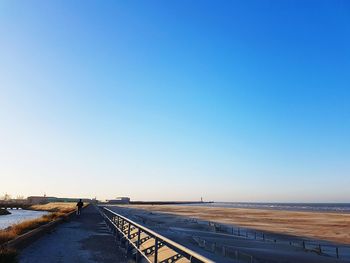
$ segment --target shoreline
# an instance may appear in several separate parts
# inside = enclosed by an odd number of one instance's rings
[[[15,239],[18,237],[23,235],[44,225],[65,217],[70,213],[74,213],[75,209],[75,204],[57,203],[52,203],[48,204],[31,206],[31,210],[22,209],[14,210],[13,214],[8,215],[14,217],[9,221],[4,221],[3,224],[4,228],[0,228],[0,245]],[[21,211],[29,214],[27,215],[20,215]],[[17,211],[20,214],[16,217]]]
[[[39,218],[45,215],[49,214],[49,212],[43,211],[23,210],[16,210],[11,213],[12,214],[5,215],[0,217],[0,232],[12,226],[13,225],[19,224],[25,221],[38,219]]]
[[[198,203],[192,206],[208,207],[221,208],[232,208],[253,209],[274,210],[283,211],[306,212],[311,212],[334,213],[339,213],[350,214],[350,203],[272,203],[238,202],[209,202],[207,203],[200,204]],[[186,204],[191,206],[193,204]]]

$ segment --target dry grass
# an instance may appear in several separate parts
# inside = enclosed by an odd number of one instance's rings
[[[15,224],[6,229],[0,231],[0,245],[17,237],[18,236],[23,234],[38,227],[60,218],[64,218],[67,214],[67,213],[71,212],[75,210],[75,203],[48,203],[50,204],[39,205],[35,205],[30,208],[36,210],[45,211],[52,212],[39,218],[25,221],[21,222],[22,223]]]
[[[33,205],[29,208],[32,210],[42,211],[57,212],[68,213],[76,209],[76,203],[69,202],[71,203],[65,202],[52,202],[54,203],[41,204],[37,205]]]
[[[23,234],[38,227],[48,223],[55,220],[66,216],[66,213],[58,212],[54,212],[36,219],[29,220],[16,224],[15,224],[8,228],[3,230],[0,230],[0,245],[4,243],[17,237],[18,236]]]

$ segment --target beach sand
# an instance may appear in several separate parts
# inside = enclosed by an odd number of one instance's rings
[[[343,244],[333,244],[325,239],[322,241],[317,238],[305,238],[303,229],[307,229],[311,222],[304,223],[300,220],[305,220],[304,216],[295,216],[295,211],[285,216],[279,215],[285,211],[246,209],[218,208],[187,206],[174,206],[128,205],[115,205],[106,207],[120,214],[151,229],[156,232],[216,262],[227,263],[231,262],[238,257],[246,262],[254,262],[313,263],[328,263],[345,262],[350,263],[350,246]],[[298,223],[301,235],[296,235],[293,227],[294,223]],[[252,229],[260,229],[265,231],[250,230],[247,232],[248,226]],[[336,246],[339,250],[339,257],[337,259]],[[236,231],[239,224],[241,235]],[[299,220],[294,220],[288,216],[293,216]],[[273,218],[278,216],[282,216],[277,220]],[[231,228],[236,230],[232,235]],[[261,235],[264,231],[265,238]],[[154,245],[154,240],[149,242]],[[322,252],[318,249],[322,246]],[[251,235],[246,235],[249,231]],[[254,232],[258,233],[255,237]],[[273,229],[275,233],[271,233]]]
[[[258,230],[267,231],[280,234],[330,241],[347,244],[350,244],[350,214],[318,212],[302,212],[275,210],[231,208],[205,207],[198,206],[160,205],[133,205],[129,208],[134,208],[143,209],[149,211],[153,211],[173,214],[221,223],[239,226]]]

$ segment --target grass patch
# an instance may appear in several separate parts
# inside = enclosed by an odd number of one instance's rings
[[[33,210],[42,211],[57,212],[68,213],[76,209],[76,203],[54,202],[52,203],[42,204],[36,205],[32,205],[29,209]]]
[[[36,219],[29,220],[21,222],[22,223],[15,224],[3,230],[0,230],[0,245],[5,243],[29,231],[46,224],[55,220],[59,218],[62,218],[66,216],[66,213],[58,212],[54,212]]]
[[[18,262],[17,255],[18,257],[18,254],[16,250],[7,248],[0,248],[0,263],[13,263]]]
[[[47,211],[52,212],[39,218],[34,219],[21,222],[22,223],[15,224],[3,230],[0,230],[0,245],[1,245],[29,231],[46,224],[53,221],[57,219],[66,217],[67,213],[71,212],[75,210],[76,204],[74,203],[48,203],[50,204],[38,205],[33,205],[30,209],[34,210],[43,211]]]

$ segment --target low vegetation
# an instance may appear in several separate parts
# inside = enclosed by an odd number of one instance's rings
[[[54,203],[41,204],[35,205],[33,205],[28,209],[40,211],[59,212],[64,213],[68,213],[76,209],[76,203],[60,202],[52,202]]]
[[[3,230],[0,230],[0,246],[5,243],[25,233],[38,227],[46,224],[57,219],[66,217],[67,213],[71,212],[75,210],[75,203],[48,203],[50,204],[39,205],[35,205],[30,208],[36,210],[45,211],[52,212],[39,218],[25,221],[21,222],[22,223],[15,224]]]

